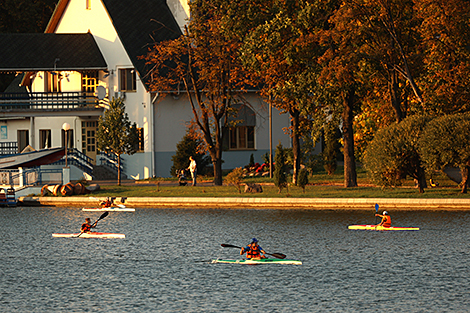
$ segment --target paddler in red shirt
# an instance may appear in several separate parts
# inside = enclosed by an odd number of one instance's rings
[[[378,214],[375,214],[375,216],[378,216],[382,218],[382,221],[376,226],[391,227],[391,217],[389,216],[387,211],[383,211],[383,213],[382,215]]]
[[[90,218],[86,218],[85,220],[86,222],[82,224],[81,229],[81,233],[83,233],[90,232],[92,227],[93,228],[96,227],[96,223],[95,222],[92,226]]]
[[[246,246],[247,247],[241,248],[240,255],[243,255],[245,252],[248,259],[263,259],[267,257],[262,254],[265,254],[265,252],[258,244],[258,240],[255,238],[253,238],[251,243]]]

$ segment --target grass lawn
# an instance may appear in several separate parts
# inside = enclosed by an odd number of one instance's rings
[[[93,193],[94,196],[102,197],[106,196],[115,197],[235,197],[258,198],[283,198],[287,197],[298,198],[424,198],[457,198],[470,199],[470,194],[461,194],[459,186],[445,175],[437,173],[433,177],[434,181],[439,183],[439,187],[433,188],[427,187],[421,195],[414,186],[414,180],[405,180],[402,186],[393,188],[383,188],[372,184],[368,178],[365,171],[358,169],[358,181],[359,187],[351,188],[343,188],[343,168],[339,168],[333,176],[325,173],[319,173],[309,177],[309,182],[304,191],[299,187],[291,186],[280,193],[273,183],[272,179],[264,177],[254,177],[244,178],[243,183],[262,183],[263,193],[243,193],[244,185],[240,194],[235,186],[214,186],[209,183],[213,180],[209,177],[198,177],[198,181],[203,182],[199,185],[194,187],[190,186],[176,186],[177,179],[150,179],[150,184],[120,185],[100,185],[101,190]]]

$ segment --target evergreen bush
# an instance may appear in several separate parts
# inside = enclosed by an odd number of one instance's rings
[[[303,192],[305,192],[305,188],[309,181],[308,180],[308,171],[304,168],[305,169],[301,169],[299,174],[298,181],[298,186],[302,188]]]
[[[206,167],[210,164],[210,159],[206,154],[199,152],[201,151],[200,146],[203,145],[202,141],[198,139],[195,139],[187,132],[180,142],[176,146],[177,150],[175,155],[171,157],[173,164],[170,170],[170,174],[175,177],[177,176],[176,170],[187,169],[189,165],[189,157],[193,156],[197,164],[197,171],[198,175],[204,175]]]
[[[286,164],[286,157],[285,152],[281,143],[280,142],[276,148],[275,155],[275,161],[274,180],[275,186],[279,188],[279,192],[280,194],[283,188],[287,188],[287,177],[285,172]]]

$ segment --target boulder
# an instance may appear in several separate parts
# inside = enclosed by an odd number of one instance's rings
[[[247,193],[247,192],[252,193],[262,193],[263,191],[262,186],[258,184],[254,183],[248,183],[245,185],[245,189],[244,192]]]

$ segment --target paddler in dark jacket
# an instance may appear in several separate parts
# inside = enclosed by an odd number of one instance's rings
[[[258,259],[267,258],[262,254],[265,254],[265,252],[258,244],[258,240],[255,238],[253,238],[251,243],[246,246],[247,247],[241,248],[240,255],[243,255],[245,252],[248,259]]]
[[[90,232],[92,227],[93,228],[96,227],[96,223],[92,224],[90,218],[86,218],[85,220],[86,222],[82,224],[81,228],[81,232],[83,233]]]
[[[382,218],[382,221],[376,226],[391,227],[391,217],[389,216],[387,211],[383,211],[383,213],[382,215],[378,214],[375,214],[375,216],[378,216]]]

